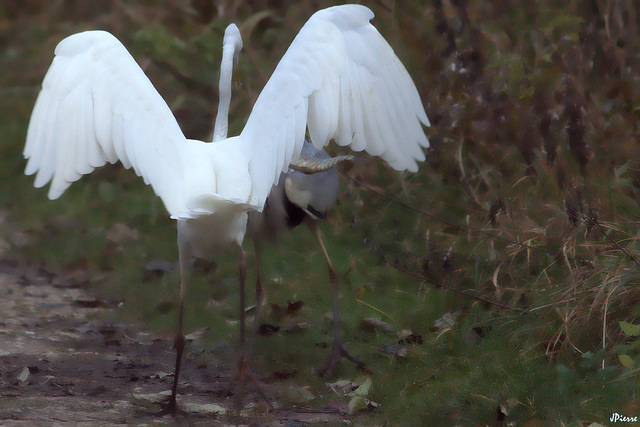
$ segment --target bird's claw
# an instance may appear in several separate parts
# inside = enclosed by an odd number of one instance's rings
[[[239,413],[242,406],[242,398],[244,389],[245,379],[248,377],[258,392],[264,400],[270,409],[274,409],[274,407],[267,397],[259,383],[259,381],[257,377],[250,367],[247,357],[243,355],[239,359],[234,373],[227,385],[226,394],[230,394],[233,385],[237,383],[236,394],[236,412]]]
[[[183,410],[179,409],[176,399],[176,396],[171,396],[171,397],[165,407],[158,411],[152,412],[146,412],[148,415],[156,417],[162,417],[166,415],[170,415],[174,417],[179,414],[184,414]]]
[[[358,369],[369,373],[369,371],[366,367],[365,363],[359,358],[350,354],[341,342],[338,341],[333,343],[331,354],[324,364],[313,369],[314,373],[324,378],[330,377],[337,364],[339,358],[343,357],[355,364]]]

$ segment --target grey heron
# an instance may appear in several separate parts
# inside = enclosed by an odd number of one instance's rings
[[[249,213],[247,234],[252,238],[255,250],[256,266],[256,311],[249,352],[250,357],[255,341],[265,293],[262,276],[260,248],[263,242],[276,240],[279,234],[292,229],[303,223],[307,225],[316,240],[327,266],[332,300],[333,343],[329,357],[323,365],[315,368],[315,372],[322,376],[330,376],[340,357],[344,357],[353,362],[359,367],[364,367],[364,363],[346,350],[341,339],[339,324],[339,299],[338,277],[324,243],[317,220],[326,218],[330,209],[334,206],[337,200],[339,188],[338,174],[333,167],[339,161],[348,160],[347,155],[333,160],[324,150],[315,148],[312,143],[305,141],[300,157],[308,162],[314,162],[317,171],[313,173],[304,173],[298,170],[292,170],[282,174],[278,184],[273,187],[267,199],[262,213],[255,211]]]

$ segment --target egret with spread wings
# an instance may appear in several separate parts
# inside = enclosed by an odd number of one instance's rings
[[[210,259],[231,244],[240,247],[240,283],[244,282],[246,255],[242,247],[249,211],[261,211],[272,187],[300,154],[307,130],[312,144],[320,148],[331,141],[382,157],[393,169],[417,171],[417,162],[424,160],[424,149],[429,143],[422,127],[429,123],[416,88],[408,73],[386,41],[370,23],[374,13],[364,6],[344,5],[321,10],[313,15],[301,29],[260,94],[241,134],[209,143],[186,138],[168,106],[127,50],[113,35],[103,31],[88,31],[69,36],[56,47],[54,60],[45,77],[30,120],[24,154],[28,160],[25,174],[36,174],[34,186],[41,187],[50,182],[48,197],[55,200],[76,180],[104,164],[120,161],[125,168],[133,168],[162,200],[170,216],[177,221],[179,256],[181,276],[176,365],[171,401],[162,413],[175,413],[178,376],[184,341],[182,330],[183,301],[189,273],[188,262],[191,257]]]

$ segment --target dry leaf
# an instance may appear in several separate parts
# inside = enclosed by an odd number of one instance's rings
[[[278,321],[281,321],[288,317],[292,317],[306,304],[302,301],[297,301],[293,302],[289,302],[286,307],[284,307],[276,303],[271,303],[269,315],[274,319]]]
[[[134,400],[141,403],[150,404],[163,403],[168,401],[171,396],[171,390],[167,390],[156,393],[146,394],[136,394],[132,393],[131,395]]]
[[[357,389],[353,391],[353,395],[358,396],[367,396],[372,386],[372,382],[370,377],[367,377],[367,378]]]
[[[359,325],[359,330],[367,332],[381,331],[382,332],[391,332],[395,329],[392,325],[376,318],[369,317],[362,319]]]
[[[209,331],[210,327],[206,326],[208,327],[204,327],[185,336],[185,341],[190,342],[195,341],[201,338],[205,333]]]
[[[367,408],[367,404],[365,398],[362,396],[355,396],[349,401],[348,408],[348,412],[349,414],[353,414],[359,411],[363,410]]]
[[[292,387],[284,391],[283,396],[284,400],[290,403],[305,403],[310,401],[316,398],[316,394],[314,394],[314,390],[309,386],[304,386],[302,387]]]
[[[158,379],[162,379],[166,377],[170,377],[174,375],[174,373],[172,372],[158,372],[154,374],[148,376],[148,378],[152,379],[156,378]]]
[[[403,330],[398,333],[398,344],[415,344],[422,345],[424,342],[422,335],[414,333],[408,330]]]
[[[442,317],[438,319],[434,322],[434,326],[440,331],[452,329],[456,324],[457,319],[459,312],[457,311],[453,313],[445,313]]]
[[[339,380],[332,383],[326,383],[326,386],[331,390],[337,394],[346,394],[353,391],[359,386],[350,380]]]
[[[20,374],[18,378],[18,381],[20,385],[26,385],[29,377],[30,376],[30,372],[28,367],[24,367]]]
[[[407,357],[408,353],[408,351],[407,347],[401,344],[394,344],[396,345],[383,346],[382,345],[381,350],[386,353],[390,353],[392,355],[396,357],[403,358]]]
[[[219,405],[215,404],[203,404],[187,403],[180,406],[189,413],[210,414],[226,414],[227,410],[223,407]]]
[[[353,414],[359,411],[371,408],[377,408],[381,405],[362,396],[357,395],[353,397],[350,401],[348,405],[348,413]]]

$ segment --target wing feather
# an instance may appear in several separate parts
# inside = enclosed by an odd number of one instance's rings
[[[389,45],[369,22],[374,16],[365,6],[345,5],[322,10],[314,15],[302,29],[282,59],[259,97],[241,135],[215,144],[186,140],[169,108],[132,57],[115,37],[103,31],[91,31],[70,36],[58,45],[55,58],[45,78],[30,121],[24,153],[28,160],[25,173],[36,174],[35,185],[41,187],[50,182],[49,197],[55,200],[70,184],[99,166],[119,161],[127,168],[133,168],[158,194],[173,217],[189,217],[192,206],[206,212],[205,204],[193,201],[225,199],[261,208],[274,183],[301,151],[307,128],[314,146],[321,147],[331,141],[380,156],[396,169],[418,170],[416,162],[424,160],[423,148],[429,145],[423,127],[429,123],[413,81]]]
[[[187,197],[199,194],[215,193],[215,179],[198,183],[198,172],[210,177],[212,165],[207,157],[204,143],[186,140],[169,108],[142,70],[121,43],[111,34],[101,31],[89,31],[72,35],[58,44],[54,60],[44,79],[42,89],[36,101],[28,129],[24,155],[28,160],[25,173],[36,174],[35,187],[41,187],[52,181],[48,194],[51,199],[58,198],[72,182],[107,162],[114,163],[119,160],[126,168],[132,167],[161,198],[172,216],[188,216]]]
[[[358,5],[343,5],[322,10],[313,15],[295,38],[261,93],[239,138],[249,153],[252,187],[249,203],[261,206],[282,172],[286,171],[290,162],[300,154],[305,134],[299,130],[308,127],[311,142],[320,149],[332,139],[341,145],[349,145],[356,151],[365,150],[374,155],[379,155],[392,167],[399,170],[417,170],[417,162],[425,159],[423,149],[429,145],[423,127],[430,124],[415,86],[408,73],[387,42],[369,22],[374,14],[366,7]]]

